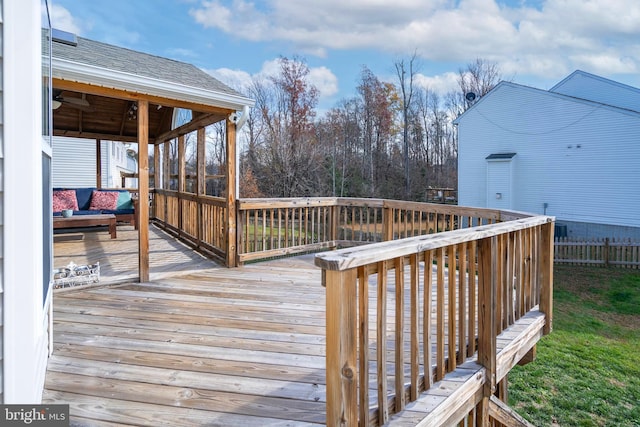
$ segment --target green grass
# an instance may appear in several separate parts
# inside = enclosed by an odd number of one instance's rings
[[[592,267],[556,266],[554,273],[554,331],[538,343],[537,359],[524,367],[516,367],[509,376],[509,404],[536,426],[640,426],[640,272],[636,270],[612,269]]]

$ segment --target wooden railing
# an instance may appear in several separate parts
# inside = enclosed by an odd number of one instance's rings
[[[496,361],[497,335],[535,307],[546,315],[545,333],[551,330],[552,297],[553,217],[539,216],[380,243],[317,254],[314,261],[322,270],[326,288],[327,352],[327,425],[381,425],[386,423],[392,413],[401,412],[408,401],[415,401],[420,394],[477,352],[477,360],[486,370],[483,394],[489,397],[507,372]],[[450,412],[455,413],[470,404],[458,398]],[[478,393],[472,393],[467,399],[477,399]]]
[[[295,198],[291,199],[243,199],[238,201],[238,258],[240,262],[337,247],[392,240],[493,223],[504,219],[504,214],[497,210],[468,208],[448,205],[375,199],[335,198]]]
[[[223,198],[208,196],[198,196],[194,194],[174,191],[156,189],[153,193],[153,217],[162,227],[185,240],[197,249],[202,250],[218,257],[224,258],[227,250],[226,206]]]

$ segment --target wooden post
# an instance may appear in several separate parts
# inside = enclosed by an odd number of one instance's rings
[[[609,253],[610,247],[609,242],[609,238],[605,238],[604,249],[604,261],[605,267],[609,267]]]
[[[140,282],[149,282],[149,176],[148,147],[148,100],[138,100],[138,142],[139,146],[138,161],[139,193],[139,210],[138,214],[139,222],[138,230],[139,238],[139,274]]]
[[[339,222],[340,206],[336,204],[330,207],[330,236],[329,240],[335,242],[338,238],[338,226]]]
[[[478,326],[478,362],[487,369],[487,378],[484,389],[484,396],[490,396],[495,392],[496,384],[496,313],[497,273],[497,253],[498,237],[494,236],[480,240],[478,246],[478,281],[478,309],[479,313]]]
[[[186,169],[185,146],[185,135],[180,135],[177,140],[178,146],[178,181],[177,185],[178,197],[178,230],[184,230],[183,217],[183,204],[180,198],[181,194],[186,191]]]
[[[162,179],[160,185],[162,189],[167,190],[171,190],[171,160],[170,156],[171,148],[171,141],[169,140],[163,143],[163,155],[161,159],[162,163]],[[169,199],[167,195],[165,195],[165,202],[163,207],[164,211],[164,225],[166,229],[169,224],[172,223],[172,213],[169,207]]]
[[[236,177],[238,172],[236,169],[236,124],[228,118],[226,124],[226,185],[227,189],[226,196],[226,207],[227,215],[226,224],[227,234],[226,263],[228,267],[235,267],[237,264],[237,247],[238,243],[237,226],[237,209],[236,202],[238,197],[236,183]]]
[[[394,234],[393,228],[394,222],[393,213],[393,208],[387,206],[383,206],[382,210],[383,214],[383,232],[382,230],[383,241],[392,241]]]
[[[553,328],[553,279],[554,235],[555,222],[549,222],[541,227],[541,248],[540,273],[539,277],[541,282],[540,287],[540,311],[545,313],[546,321],[543,330],[543,334],[549,334]]]
[[[160,144],[154,144],[154,188],[158,189],[162,189],[161,172],[161,162],[162,160],[160,152]],[[165,154],[166,156],[166,151]]]
[[[354,426],[358,424],[358,405],[356,357],[357,323],[356,268],[344,271],[335,271],[327,270],[324,275],[326,290],[326,362],[327,426]]]
[[[206,152],[205,127],[199,127],[197,130],[196,165],[196,193],[197,197],[196,224],[197,224],[196,233],[197,245],[200,246],[200,243],[204,234],[204,227],[213,225],[203,223],[203,212],[204,206],[201,202],[201,196],[206,195]]]
[[[97,138],[96,143],[96,187],[101,189],[102,185],[102,169],[101,164],[102,166],[101,155],[101,140]]]

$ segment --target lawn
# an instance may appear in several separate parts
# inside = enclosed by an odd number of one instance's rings
[[[640,271],[636,270],[556,265],[554,272],[554,331],[538,343],[537,359],[524,367],[516,367],[509,376],[509,404],[536,426],[640,426]]]

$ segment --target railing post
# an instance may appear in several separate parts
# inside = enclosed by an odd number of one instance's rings
[[[478,328],[478,361],[487,371],[487,379],[485,383],[484,396],[490,396],[495,392],[496,386],[496,307],[497,285],[497,253],[498,237],[494,236],[479,241],[478,248],[478,299],[479,309]]]
[[[539,308],[541,312],[545,313],[546,321],[543,331],[545,335],[551,333],[553,326],[553,270],[554,248],[554,221],[542,225],[541,248],[540,273],[540,303]]]
[[[327,398],[326,421],[327,426],[354,426],[358,424],[357,361],[357,302],[356,298],[357,282],[356,268],[343,271],[324,270],[323,278],[326,289],[326,378],[327,382],[326,389]]]
[[[393,207],[384,206],[382,207],[383,217],[383,226],[382,235],[383,241],[393,241],[393,226],[394,222],[393,213]]]
[[[335,205],[331,206],[330,211],[330,225],[329,223],[330,231],[330,238],[329,240],[334,242],[338,240],[338,226],[339,222],[340,206],[336,203]]]

